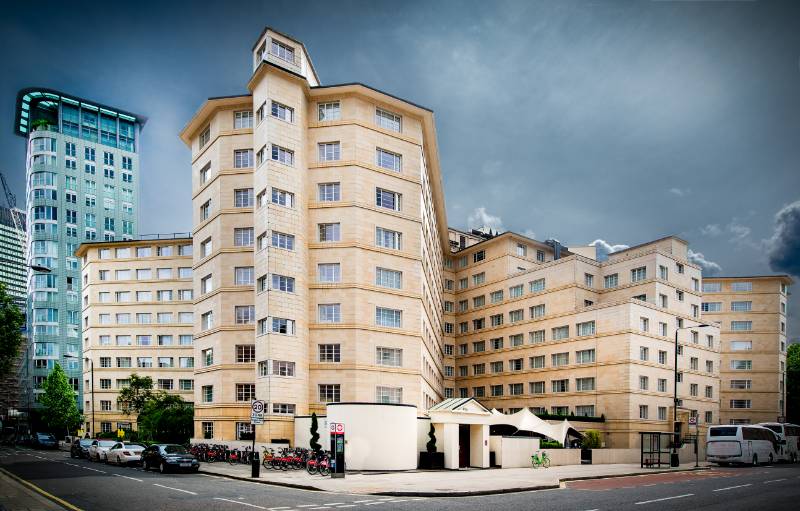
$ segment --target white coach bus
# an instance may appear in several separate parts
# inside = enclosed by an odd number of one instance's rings
[[[780,455],[780,459],[794,463],[798,460],[798,444],[800,441],[800,426],[793,424],[770,422],[767,422],[758,424],[771,430],[778,435],[781,442],[779,447]]]
[[[707,436],[707,461],[724,466],[732,463],[757,465],[761,463],[771,463],[779,459],[780,445],[778,436],[771,430],[759,425],[717,425],[708,427]]]

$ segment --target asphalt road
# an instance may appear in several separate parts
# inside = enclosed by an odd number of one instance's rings
[[[272,511],[299,511],[346,508],[355,511],[373,509],[421,510],[512,509],[541,511],[550,508],[567,511],[671,509],[750,510],[795,509],[800,499],[800,465],[777,465],[766,467],[718,468],[690,473],[655,474],[643,476],[572,482],[563,489],[472,497],[430,498],[398,498],[317,492],[279,487],[201,474],[160,474],[139,469],[104,465],[83,460],[72,460],[65,452],[19,449],[0,449],[0,466],[85,511],[129,509],[139,510],[246,511],[261,509]]]

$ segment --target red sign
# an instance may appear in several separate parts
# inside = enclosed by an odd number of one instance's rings
[[[330,433],[335,434],[344,434],[345,432],[345,428],[343,423],[330,423],[329,426]]]

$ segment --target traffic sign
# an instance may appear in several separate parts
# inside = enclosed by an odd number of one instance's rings
[[[696,426],[698,422],[696,416],[691,416],[693,417],[689,417],[688,424]]]
[[[333,434],[344,434],[345,432],[345,427],[344,423],[330,423],[329,428],[330,433]]]
[[[252,402],[251,407],[251,413],[263,414],[263,413],[265,409],[265,402],[262,400],[257,400]]]

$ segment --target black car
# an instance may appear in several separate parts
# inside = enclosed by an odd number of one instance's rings
[[[199,469],[199,463],[194,455],[190,454],[186,448],[177,444],[155,444],[146,448],[142,453],[142,466],[144,470],[149,470],[155,467],[162,473],[174,470],[180,470],[197,472]]]
[[[89,454],[89,448],[91,445],[93,439],[84,438],[82,439],[75,439],[72,444],[70,450],[70,456],[73,458],[88,458]]]
[[[58,449],[58,443],[56,439],[52,434],[48,433],[35,433],[33,436],[33,447],[41,449]]]

